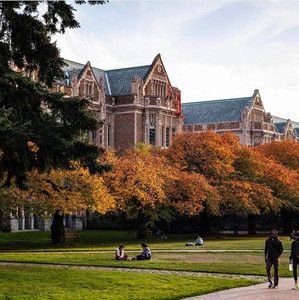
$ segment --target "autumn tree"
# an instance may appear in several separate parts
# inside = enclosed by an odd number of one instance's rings
[[[278,162],[267,157],[253,148],[241,145],[235,135],[229,133],[222,135],[211,132],[205,132],[200,134],[188,133],[179,134],[168,151],[168,156],[171,162],[179,165],[182,170],[191,170],[206,177],[211,185],[217,190],[220,198],[220,215],[229,214],[244,214],[248,216],[249,226],[249,231],[254,234],[255,222],[256,216],[262,213],[277,213],[282,206],[289,205],[294,205],[298,200],[297,176],[295,172],[287,169]]]
[[[173,162],[179,164],[182,170],[191,171],[204,175],[210,180],[216,180],[228,177],[234,170],[232,164],[235,158],[235,155],[225,138],[219,135],[209,131],[198,134],[190,133],[179,133],[174,140],[172,145],[169,149],[168,154],[169,159]]]
[[[288,141],[283,141],[279,142],[277,141],[270,143],[272,144],[267,144],[261,145],[256,148],[259,152],[263,154],[267,157],[272,159],[288,168],[293,170],[299,172],[299,143],[296,141],[286,140]]]
[[[114,199],[110,194],[101,176],[97,174],[91,174],[89,170],[76,162],[72,162],[70,169],[52,169],[48,172],[39,173],[36,169],[28,173],[28,188],[25,190],[20,189],[16,186],[5,190],[5,193],[9,193],[15,197],[7,197],[13,203],[8,203],[7,208],[19,206],[32,212],[36,215],[42,218],[46,218],[53,214],[58,210],[63,214],[75,214],[79,215],[85,213],[86,210],[102,213],[115,209],[115,204]],[[54,240],[63,241],[63,237],[56,238],[54,235]],[[60,233],[64,232],[61,229]]]
[[[214,190],[208,183],[203,176],[194,173],[182,172],[178,169],[170,165],[165,157],[156,153],[146,146],[139,149],[127,151],[126,154],[118,158],[109,159],[114,162],[112,171],[104,174],[104,179],[111,193],[116,198],[117,209],[126,213],[127,217],[137,219],[139,231],[138,232],[139,237],[145,237],[146,228],[153,228],[157,222],[162,220],[169,222],[173,217],[173,213],[177,212],[191,215],[198,213],[203,209],[203,205],[207,200],[209,195],[213,194]]]

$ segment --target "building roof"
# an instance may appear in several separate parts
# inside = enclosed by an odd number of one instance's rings
[[[106,95],[117,96],[127,95],[131,94],[131,83],[134,77],[139,77],[144,80],[152,65],[144,65],[146,66],[141,66],[118,69],[105,70],[91,66],[98,83],[102,77],[104,82]],[[56,82],[69,85],[74,72],[76,72],[77,79],[85,68],[86,64],[78,63],[70,60],[64,59],[66,66],[63,67],[63,71],[65,72],[65,79]]]
[[[276,122],[278,123],[274,123],[274,124],[276,128],[279,133],[284,133],[286,124],[288,123],[286,122]]]
[[[145,65],[147,66],[142,66],[126,68],[110,70],[107,70],[106,72],[109,83],[111,94],[111,95],[116,96],[127,95],[131,94],[131,83],[134,77],[139,77],[144,80],[146,76],[150,69],[151,65]]]
[[[203,124],[225,122],[236,121],[240,121],[242,113],[245,107],[250,107],[252,100],[252,96],[248,97],[228,99],[214,100],[209,101],[191,102],[182,104],[182,109],[184,117],[185,117],[184,122],[186,124]]]
[[[273,122],[279,133],[283,133],[284,131],[285,125],[287,124],[288,120],[280,117],[274,116],[272,116],[273,120]],[[297,137],[299,137],[299,122],[291,121],[290,121],[295,131],[296,131]]]

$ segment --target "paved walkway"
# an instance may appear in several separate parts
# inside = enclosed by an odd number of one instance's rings
[[[268,283],[264,283],[247,287],[231,289],[200,296],[198,296],[182,299],[185,300],[295,300],[299,300],[299,290],[292,290],[293,280],[288,278],[280,278],[280,284],[278,289],[267,289]]]

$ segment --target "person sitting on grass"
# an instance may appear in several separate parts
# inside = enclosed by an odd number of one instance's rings
[[[142,253],[139,255],[137,255],[136,260],[150,260],[152,255],[151,251],[147,244],[143,243],[142,242],[141,246],[143,249]],[[135,260],[135,258],[131,259],[134,260]]]
[[[118,260],[128,260],[128,256],[126,254],[125,256],[124,249],[124,245],[118,245],[120,246],[116,249],[115,254],[115,259]]]
[[[199,236],[198,235],[195,242],[195,246],[203,246],[204,244],[204,243],[203,239]]]

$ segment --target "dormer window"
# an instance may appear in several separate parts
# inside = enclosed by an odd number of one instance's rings
[[[93,94],[93,82],[89,81],[86,81],[85,86],[85,94],[86,98],[91,98]]]
[[[155,80],[154,81],[154,90],[155,96],[164,97],[166,96],[166,83],[161,81]]]

